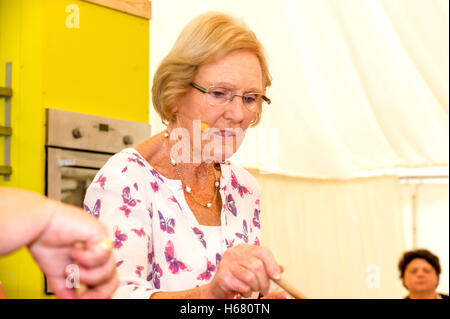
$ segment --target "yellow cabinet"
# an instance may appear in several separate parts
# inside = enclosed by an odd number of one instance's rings
[[[11,159],[12,173],[8,182],[0,176],[0,186],[10,186],[28,189],[45,194],[45,108],[53,108],[148,123],[149,87],[149,22],[151,14],[151,2],[143,0],[92,0],[88,1],[72,0],[0,0],[0,87],[4,85],[6,62],[12,62],[11,135]],[[25,249],[11,255],[0,259],[0,279],[9,298],[45,298],[43,276]],[[3,126],[4,101],[0,98],[0,126]],[[3,160],[3,139],[0,143],[0,161]]]

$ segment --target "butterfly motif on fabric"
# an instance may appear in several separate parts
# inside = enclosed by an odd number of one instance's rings
[[[139,237],[145,236],[146,234],[143,228],[139,229],[140,230],[136,229],[132,228],[134,229],[130,229]]]
[[[222,258],[221,254],[217,253],[216,254],[216,268],[218,266]]]
[[[84,210],[88,212],[93,216],[96,218],[100,218],[99,217],[101,206],[101,200],[99,199],[97,199],[92,210],[85,204],[84,205]]]
[[[147,281],[153,281],[154,286],[156,289],[160,289],[160,278],[162,277],[163,273],[163,272],[159,264],[155,264],[152,270],[147,277]]]
[[[121,266],[124,261],[125,260],[121,260],[116,263],[116,267],[117,269],[120,265]]]
[[[231,171],[231,179],[232,177],[231,184],[233,188],[233,189],[237,189],[240,196],[243,197],[247,194],[252,194],[252,192],[246,187],[242,185],[240,185],[233,171]]]
[[[150,171],[152,175],[156,178],[157,178],[162,182],[164,183],[164,181],[161,177],[159,173],[154,169],[151,169]]]
[[[197,236],[202,245],[206,248],[207,248],[207,244],[205,240],[204,239],[204,234],[199,228],[195,227],[192,228],[193,231]]]
[[[225,203],[227,210],[233,214],[235,216],[237,215],[237,211],[235,202],[233,197],[232,194],[228,194],[226,197],[226,203]]]
[[[142,275],[142,271],[144,270],[144,267],[142,266],[138,266],[140,265],[136,266],[136,268],[135,272],[139,277],[140,279]]]
[[[253,225],[259,229],[260,229],[260,210],[256,209],[255,208],[253,220]]]
[[[140,200],[132,198],[131,195],[130,191],[130,187],[126,186],[122,191],[122,198],[124,203],[129,206],[132,207],[136,206],[136,204],[141,202]]]
[[[189,267],[175,257],[174,247],[173,242],[169,240],[166,246],[165,251],[165,258],[167,262],[169,265],[169,270],[170,270],[172,274],[178,274],[180,270],[183,271],[191,271],[190,267]]]
[[[125,173],[127,171],[128,167],[129,166],[125,166],[122,170],[121,173]]]
[[[235,239],[233,239],[229,241],[228,239],[225,239],[225,241],[227,248],[230,248],[234,246]]]
[[[95,182],[95,183],[99,183],[101,188],[104,189],[104,186],[107,178],[101,174],[100,175],[98,178]]]
[[[133,186],[134,187],[137,192],[138,190],[138,184],[136,183],[134,183]]]
[[[145,167],[145,165],[141,159],[137,158],[135,158],[129,157],[128,160],[128,162],[132,162],[136,163],[142,167]]]
[[[154,218],[153,217],[153,206],[151,202],[149,209],[148,207],[147,210],[149,214],[150,219]]]
[[[159,186],[157,182],[156,181],[154,182],[150,182],[152,188],[154,192],[157,192],[159,190]]]
[[[154,253],[152,250],[152,252],[148,254],[148,262],[149,264],[153,264]]]
[[[181,212],[182,210],[180,205],[174,196],[173,195],[170,199],[172,202],[176,203],[180,210]]]
[[[247,224],[246,220],[243,220],[243,232],[241,233],[235,233],[236,237],[240,238],[241,239],[245,242],[247,243],[248,241],[248,235]]]
[[[216,270],[216,266],[213,264],[208,260],[206,260],[207,262],[206,268],[205,272],[201,273],[197,278],[197,280],[208,280],[212,277],[212,273]]]
[[[167,233],[172,234],[174,233],[175,224],[175,220],[176,219],[172,218],[165,219],[161,212],[158,209],[158,213],[160,221],[160,227],[162,231],[166,231]]]
[[[125,233],[121,233],[121,231],[117,228],[115,232],[114,248],[116,249],[120,249],[123,245],[123,242],[127,240],[128,238],[128,237]]]
[[[258,246],[260,246],[260,242],[258,237],[256,237],[254,242],[253,245]]]
[[[128,219],[129,214],[131,213],[131,209],[126,205],[124,205],[120,207],[120,210],[124,212],[125,215]]]

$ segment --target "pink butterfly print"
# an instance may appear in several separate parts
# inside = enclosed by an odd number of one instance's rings
[[[154,192],[157,192],[159,190],[159,186],[157,182],[156,181],[154,182],[150,182],[152,188]]]
[[[99,199],[97,199],[92,210],[85,204],[84,205],[84,210],[88,212],[93,216],[96,218],[100,218],[99,217],[101,206],[101,200]]]
[[[124,261],[125,260],[121,260],[116,263],[116,268],[120,266],[121,266]]]
[[[228,239],[225,239],[226,244],[227,248],[230,248],[234,246],[234,243],[235,239],[228,241]]]
[[[254,242],[253,245],[258,246],[260,246],[260,242],[258,237],[256,237]]]
[[[216,266],[218,266],[222,258],[221,254],[217,253],[216,254]]]
[[[226,202],[225,204],[228,211],[229,211],[235,216],[237,215],[237,211],[235,202],[232,195],[230,194],[228,194],[226,198]]]
[[[244,186],[240,185],[233,171],[231,171],[231,175],[232,179],[231,184],[233,188],[233,189],[237,189],[241,197],[244,197],[244,194],[252,194],[250,190],[249,190]]]
[[[145,165],[139,158],[135,158],[129,157],[128,160],[128,162],[134,162],[143,167],[145,167]]]
[[[120,249],[123,245],[123,242],[127,240],[128,238],[128,237],[125,233],[121,233],[119,229],[118,228],[115,232],[114,248],[116,249]]]
[[[128,167],[126,165],[122,170],[121,172],[123,173],[127,171]]]
[[[138,191],[138,187],[137,183],[134,183],[133,186],[136,190],[137,191]]]
[[[207,248],[207,244],[205,240],[204,239],[204,234],[201,230],[196,227],[193,227],[192,229],[197,236],[202,245],[206,248]]]
[[[260,210],[256,209],[255,208],[253,220],[253,225],[259,229],[260,229]]]
[[[131,209],[130,209],[125,205],[124,205],[120,207],[120,210],[124,211],[125,216],[128,218],[129,214],[131,213]]]
[[[101,174],[100,173],[99,179],[98,177],[97,181],[94,182],[96,183],[100,183],[100,187],[103,189],[104,189],[104,186],[106,181],[106,177]]]
[[[211,278],[212,274],[216,269],[216,266],[213,264],[208,260],[207,259],[207,264],[205,272],[201,273],[197,278],[197,280],[208,280]]]
[[[149,208],[147,208],[150,218],[151,220],[153,217],[153,210],[152,203]]]
[[[164,182],[164,181],[161,177],[159,173],[154,169],[150,169],[152,170],[150,171],[153,176],[157,178],[162,182]]]
[[[136,236],[137,234],[139,238],[140,237],[145,236],[145,232],[143,228],[139,229],[141,230],[135,229],[131,229],[135,234],[136,232]]]
[[[131,207],[133,207],[137,205],[135,204],[142,202],[139,200],[133,199],[130,194],[130,189],[128,186],[124,188],[122,192],[122,198],[124,203]]]
[[[243,222],[243,232],[241,233],[236,233],[235,235],[239,238],[243,240],[247,243],[248,241],[248,239],[247,224],[245,219]]]
[[[165,258],[169,265],[169,270],[170,270],[172,274],[177,274],[180,270],[185,271],[191,271],[191,269],[182,262],[176,259],[174,255],[174,247],[172,241],[169,240],[166,246],[165,251]]]
[[[163,274],[163,272],[159,264],[155,264],[155,265],[150,273],[147,277],[147,281],[153,281],[154,287],[157,289],[161,288],[160,287],[160,278]]]
[[[144,267],[143,266],[139,266],[139,264],[136,268],[135,274],[136,273],[139,277],[140,278],[141,278],[142,272],[143,269],[144,271]]]
[[[171,201],[177,204],[181,212],[181,210],[182,210],[180,205],[174,196],[173,195],[170,199]]]
[[[161,230],[165,231],[170,234],[174,234],[175,220],[176,219],[170,218],[166,220],[160,211],[158,209],[158,213],[160,221],[160,226]]]
[[[148,260],[149,264],[153,264],[154,253],[152,250],[152,252],[148,254]]]

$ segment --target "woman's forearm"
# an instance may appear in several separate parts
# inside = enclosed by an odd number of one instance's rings
[[[24,190],[6,187],[0,187],[0,255],[6,254],[14,251],[23,246],[31,245],[45,230],[57,206],[57,203],[39,194]]]

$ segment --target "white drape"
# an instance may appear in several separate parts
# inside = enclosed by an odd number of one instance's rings
[[[269,171],[286,175],[317,178],[353,178],[357,172],[391,167],[416,167],[440,164],[448,166],[449,150],[448,92],[449,82],[449,33],[448,0],[352,0],[214,1],[156,1],[152,2],[154,14],[151,24],[151,75],[162,58],[167,53],[184,25],[195,16],[208,10],[219,9],[241,17],[255,32],[266,48],[274,85],[267,91],[273,102],[264,114],[262,124],[248,135],[257,135],[258,144],[250,143],[251,138],[245,140],[235,160],[247,167],[260,168],[268,167]],[[150,119],[155,132],[162,128],[158,116],[152,111]],[[268,144],[264,136],[272,135],[276,135]]]
[[[404,239],[400,200],[400,185],[395,177],[368,178],[345,182],[341,181],[331,181],[325,182],[269,175],[261,175],[254,171],[262,190],[262,211],[261,220],[263,239],[263,244],[271,249],[280,263],[286,270],[285,277],[308,297],[313,298],[401,298],[405,295],[398,277],[397,262],[404,249]]]

